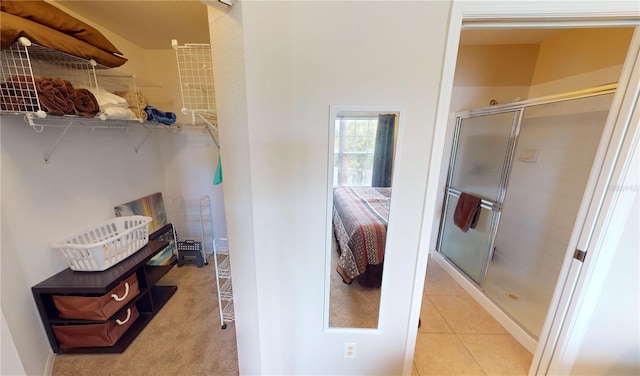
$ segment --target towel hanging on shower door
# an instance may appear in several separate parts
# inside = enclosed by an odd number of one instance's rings
[[[462,192],[458,200],[455,210],[453,219],[456,226],[460,228],[463,232],[467,232],[470,228],[474,230],[477,225],[481,209],[481,199],[468,193]]]

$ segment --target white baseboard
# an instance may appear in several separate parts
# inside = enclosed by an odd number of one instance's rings
[[[50,376],[52,375],[55,358],[56,354],[51,350],[49,350],[49,356],[48,354],[47,360],[44,371],[44,376]]]

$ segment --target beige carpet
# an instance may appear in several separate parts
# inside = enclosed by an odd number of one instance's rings
[[[368,288],[361,286],[356,280],[350,285],[344,283],[340,275],[335,269],[339,256],[337,252],[337,242],[332,235],[331,265],[330,294],[329,327],[352,328],[378,328],[378,322],[380,303],[380,288]]]
[[[235,329],[234,323],[230,323],[225,331],[221,329],[215,281],[214,263],[210,255],[209,264],[201,268],[191,265],[175,267],[161,279],[158,285],[177,285],[178,289],[176,293],[145,328],[123,354],[61,354],[56,356],[52,376],[85,375],[111,375],[115,376],[128,375],[238,375]]]

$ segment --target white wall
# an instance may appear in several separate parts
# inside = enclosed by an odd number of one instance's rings
[[[232,96],[228,99],[218,97],[223,159],[233,171],[226,176],[227,183],[243,191],[237,193],[225,188],[233,273],[240,367],[241,373],[288,374],[399,374],[403,367],[406,340],[410,332],[408,323],[429,154],[437,97],[449,3],[443,2],[238,2],[226,16],[210,15],[213,42],[226,41],[225,47],[216,47],[214,66],[217,92]],[[323,331],[325,294],[326,214],[327,210],[329,107],[333,105],[393,105],[406,107],[404,128],[400,135],[389,239],[382,293],[380,331],[373,333],[358,332],[328,333]],[[358,349],[356,359],[343,359],[344,341],[356,341]],[[255,276],[248,276],[245,266],[256,270]],[[244,330],[245,324],[256,328],[252,333]],[[223,64],[231,62],[242,64],[239,68]],[[257,295],[257,306],[247,301]],[[216,21],[229,28],[215,28]],[[239,97],[246,89],[246,103]],[[247,348],[242,345],[251,342],[258,344]],[[236,148],[249,154],[240,156]]]
[[[0,310],[0,317],[1,321],[0,326],[1,340],[0,348],[2,352],[0,364],[0,374],[4,375],[21,376],[26,374],[15,346],[13,336],[10,332],[3,313]]]

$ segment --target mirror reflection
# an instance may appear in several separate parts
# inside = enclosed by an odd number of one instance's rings
[[[399,112],[373,111],[334,111],[333,173],[331,274],[330,287],[329,327],[377,328],[380,303],[380,290],[382,278],[390,204],[393,171],[399,116]]]

